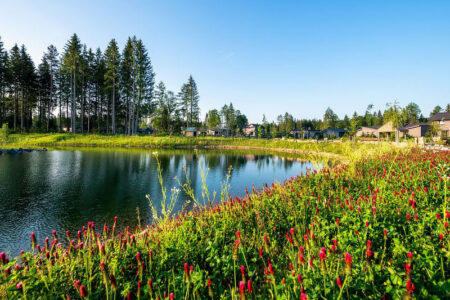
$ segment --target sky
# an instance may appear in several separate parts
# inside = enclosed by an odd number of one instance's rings
[[[122,49],[128,37],[134,35],[142,39],[148,50],[158,82],[163,81],[169,89],[177,93],[190,74],[196,79],[200,95],[200,107],[203,115],[210,109],[219,109],[226,103],[232,102],[235,108],[246,114],[250,122],[261,122],[264,113],[268,120],[275,120],[278,115],[288,112],[296,118],[321,118],[327,107],[331,107],[340,118],[357,112],[363,115],[368,104],[373,104],[375,109],[385,109],[387,103],[396,100],[403,106],[414,100],[427,117],[436,104],[445,107],[450,101],[450,1],[384,1],[380,0],[336,1],[207,1],[107,1],[93,0],[64,1],[50,0],[44,1],[0,0],[0,36],[8,50],[16,43],[25,45],[36,63],[40,62],[43,53],[51,43],[61,51],[71,35],[75,32],[88,47],[105,49],[110,39],[115,38]]]

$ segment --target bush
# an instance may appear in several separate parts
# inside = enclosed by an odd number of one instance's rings
[[[8,140],[9,131],[8,126],[7,124],[3,124],[2,128],[0,128],[0,141],[2,144],[6,144]]]

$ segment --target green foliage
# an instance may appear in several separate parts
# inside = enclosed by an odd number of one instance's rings
[[[7,124],[3,124],[3,125],[0,129],[0,142],[4,144],[6,144],[8,140],[9,131],[8,126]]]
[[[206,114],[205,121],[205,125],[210,129],[215,129],[219,128],[221,121],[220,115],[217,109],[212,109]]]

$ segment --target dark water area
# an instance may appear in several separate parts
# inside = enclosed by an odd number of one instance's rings
[[[158,179],[157,161],[153,154],[154,150],[118,150],[82,149],[80,150],[55,150],[12,155],[0,156],[0,250],[15,256],[22,250],[30,250],[30,233],[35,232],[40,244],[55,229],[61,238],[68,229],[74,238],[76,232],[89,221],[94,221],[98,229],[106,222],[109,226],[117,215],[119,224],[133,226],[137,224],[137,207],[142,224],[148,224],[153,220],[146,194],[150,195],[157,210],[160,210],[161,189]],[[277,155],[265,152],[248,152],[225,150],[158,150],[158,157],[161,164],[162,175],[169,194],[173,188],[181,189],[175,177],[182,183],[186,182],[184,168],[198,199],[202,199],[202,173],[207,172],[206,182],[212,198],[213,191],[217,192],[216,201],[220,201],[220,192],[227,177],[229,166],[233,167],[229,183],[231,196],[244,196],[246,187],[250,192],[253,184],[257,187],[274,182],[279,182],[320,166],[281,154]],[[190,199],[181,190],[174,212],[181,210]],[[193,205],[192,200],[188,207]]]

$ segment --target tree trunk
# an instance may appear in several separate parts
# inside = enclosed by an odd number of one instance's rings
[[[59,132],[63,131],[62,130],[62,93],[60,90],[60,96],[59,111]]]
[[[17,129],[17,121],[18,105],[18,90],[16,86],[15,88],[14,105],[14,131],[18,130]]]
[[[21,121],[20,126],[21,132],[23,132],[24,122],[24,102],[23,87],[21,89]]]
[[[71,121],[71,125],[72,133],[76,133],[76,93],[76,74],[74,71],[73,76],[73,80],[72,99],[72,110]]]
[[[112,134],[115,135],[116,133],[115,113],[115,79],[113,79],[112,97]]]

